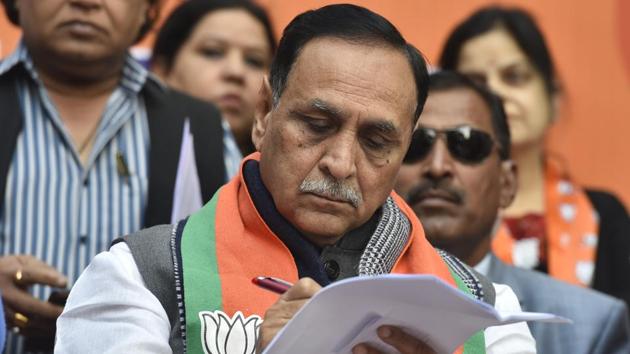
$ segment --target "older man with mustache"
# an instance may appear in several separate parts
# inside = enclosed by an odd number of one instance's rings
[[[345,277],[393,273],[419,273],[435,275],[454,287],[501,308],[519,309],[518,302],[509,289],[488,284],[483,295],[479,290],[482,282],[457,259],[436,252],[424,237],[423,229],[408,206],[392,190],[395,178],[408,147],[414,126],[426,100],[427,72],[423,58],[386,19],[366,9],[351,5],[333,5],[299,15],[286,28],[271,69],[270,81],[263,84],[252,135],[258,152],[244,159],[238,176],[221,189],[201,211],[176,224],[151,228],[126,238],[95,259],[72,291],[65,311],[59,321],[58,352],[100,352],[169,353],[173,352],[249,354],[263,350],[292,317],[320,288]],[[471,337],[458,352],[522,353],[535,351],[533,341],[524,323],[492,328]],[[433,353],[426,344],[395,326],[382,326],[377,333],[395,351],[406,354]],[[295,284],[281,297],[251,285],[251,279],[260,275],[280,277]],[[353,353],[380,353],[376,349],[362,343],[353,348]],[[483,296],[495,292],[496,302]]]

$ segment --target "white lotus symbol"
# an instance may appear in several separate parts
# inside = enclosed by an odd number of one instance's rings
[[[205,354],[255,354],[259,328],[262,321],[261,317],[257,315],[252,315],[246,318],[239,310],[231,318],[222,311],[201,311],[199,315],[201,322],[201,337]]]

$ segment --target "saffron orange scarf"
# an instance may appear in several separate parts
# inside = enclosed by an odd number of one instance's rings
[[[546,233],[545,237],[548,267],[548,271],[551,276],[570,283],[583,286],[589,286],[592,282],[594,271],[596,250],[598,238],[599,220],[596,212],[583,189],[574,183],[559,163],[548,157],[545,162],[545,221]],[[495,254],[506,263],[514,264],[515,255],[518,250],[517,243],[522,241],[514,240],[506,224],[502,222],[493,239],[492,248]]]
[[[242,174],[243,166],[248,160],[260,160],[260,153],[254,153],[244,159],[237,176],[215,193],[214,197],[200,210],[189,217],[182,231],[180,260],[183,271],[182,283],[185,315],[185,340],[188,353],[202,353],[204,345],[213,345],[220,341],[224,346],[233,327],[239,339],[249,332],[248,338],[254,338],[253,330],[260,324],[265,312],[279,296],[252,285],[251,278],[262,275],[273,276],[295,283],[298,279],[298,272],[292,254],[281,240],[269,227],[256,208]],[[411,234],[391,273],[412,274],[431,274],[466,292],[468,288],[449,267],[427,240],[419,220],[414,216],[413,210],[394,192],[390,195],[411,223]],[[485,343],[484,332],[473,334],[454,354],[484,353]]]

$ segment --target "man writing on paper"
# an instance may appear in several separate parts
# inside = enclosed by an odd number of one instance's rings
[[[630,338],[627,311],[623,302],[597,292],[558,281],[539,273],[516,268],[503,263],[491,253],[490,245],[499,210],[506,207],[512,202],[516,189],[516,167],[510,159],[510,136],[507,121],[500,99],[463,76],[450,72],[439,72],[431,76],[428,99],[407,155],[400,170],[396,190],[403,195],[421,220],[429,239],[435,246],[452,253],[494,281],[513,287],[525,311],[550,312],[573,320],[573,325],[553,325],[534,322],[529,323],[540,353],[630,353]]]
[[[193,353],[250,353],[264,349],[275,335],[308,299],[324,286],[343,277],[389,273],[411,273],[432,274],[456,287],[456,277],[464,277],[471,290],[462,285],[462,290],[481,298],[479,281],[453,258],[449,264],[431,247],[411,209],[391,189],[411,139],[413,127],[423,108],[428,84],[426,66],[421,56],[386,19],[364,8],[351,5],[333,5],[299,15],[286,28],[271,69],[270,81],[263,84],[252,137],[258,152],[244,159],[238,176],[220,190],[202,210],[174,226],[160,226],[132,235],[95,259],[72,291],[65,311],[58,322],[57,352],[100,352],[166,353],[187,351]],[[535,345],[525,323],[487,329],[475,335],[464,345],[466,352],[535,352]],[[424,343],[391,326],[379,328],[379,336],[401,353],[431,353]],[[280,297],[250,284],[252,278],[261,275],[280,277],[296,284]],[[519,311],[518,301],[508,288],[496,286],[496,306]],[[375,349],[359,344],[354,353],[376,353]],[[488,284],[486,293],[495,293],[495,288]]]

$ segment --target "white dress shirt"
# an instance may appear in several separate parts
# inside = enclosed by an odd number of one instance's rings
[[[488,273],[490,266],[491,256],[489,252],[478,264],[473,267],[476,271],[484,275]]]
[[[147,289],[126,243],[121,242],[113,246],[110,251],[99,254],[86,269],[73,288],[62,315],[57,322],[57,333],[55,353],[123,353],[150,354],[172,353],[169,345],[170,323],[165,311],[157,298]],[[503,326],[489,327],[484,331],[487,354],[536,353],[535,342],[526,324],[522,322]],[[513,312],[521,311],[518,300],[509,286],[494,284],[496,295],[495,308],[500,311]]]

